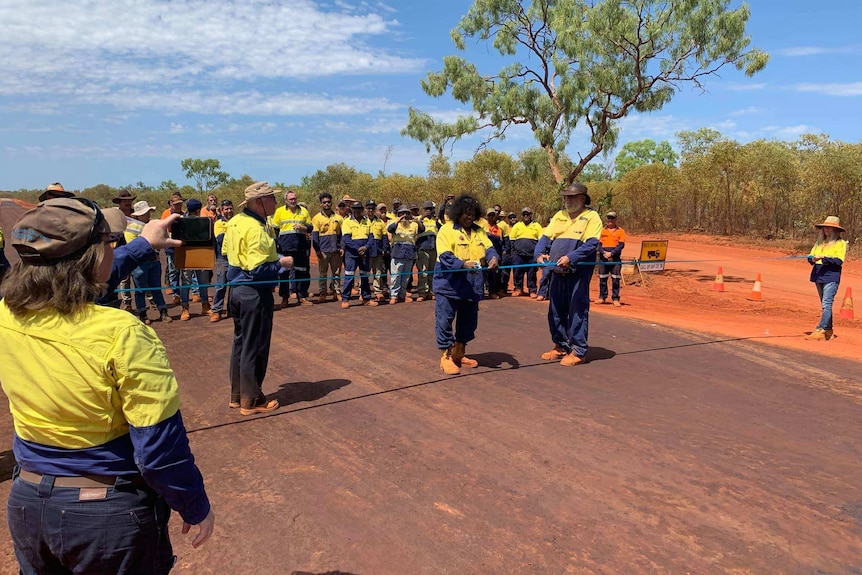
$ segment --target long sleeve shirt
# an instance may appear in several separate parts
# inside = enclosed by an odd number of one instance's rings
[[[243,212],[234,216],[227,224],[223,240],[222,251],[229,261],[227,278],[229,283],[267,282],[257,283],[253,286],[262,290],[273,289],[277,284],[278,275],[282,268],[278,261],[278,256],[274,239],[267,230],[267,221],[254,212],[246,208]]]
[[[164,347],[155,332],[126,311],[89,304],[79,313],[65,316],[52,309],[17,316],[0,300],[0,381],[8,399],[14,425],[13,451],[19,466],[30,472],[60,476],[102,475],[113,476],[139,474],[190,524],[197,524],[205,518],[210,508],[200,472],[194,462],[179,409],[179,390]]]
[[[825,283],[840,282],[842,267],[846,258],[847,242],[841,239],[830,242],[819,242],[814,245],[809,255],[808,260],[812,267],[810,278],[811,282]]]
[[[538,260],[539,256],[545,254],[549,255],[550,261],[555,262],[565,255],[570,259],[570,268],[553,267],[553,271],[557,273],[576,273],[586,278],[592,276],[597,249],[600,243],[601,231],[603,227],[601,219],[593,209],[586,209],[572,220],[566,210],[561,210],[554,215],[539,240],[534,251],[534,258]],[[581,262],[588,262],[592,265],[576,265]]]
[[[341,227],[344,219],[339,215],[333,212],[328,216],[322,212],[315,215],[312,219],[312,246],[315,252],[325,253],[329,254],[339,251],[341,242]]]
[[[481,227],[474,223],[468,235],[457,223],[449,222],[440,227],[437,233],[437,258],[433,280],[433,291],[438,296],[475,301],[481,300],[484,292],[484,275],[481,270],[464,270],[464,264],[468,261],[476,261],[485,266],[493,258],[499,259],[499,255],[493,247],[490,239],[487,234]]]

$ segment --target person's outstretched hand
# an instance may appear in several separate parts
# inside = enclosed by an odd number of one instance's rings
[[[182,241],[169,238],[169,233],[172,223],[180,219],[180,214],[172,214],[165,219],[152,220],[145,225],[140,236],[147,240],[154,249],[174,248],[182,246]]]
[[[198,532],[192,542],[193,548],[197,548],[204,544],[209,539],[213,532],[215,519],[211,509],[207,516],[198,525]],[[182,528],[182,534],[186,534],[191,530],[191,525],[184,522]]]

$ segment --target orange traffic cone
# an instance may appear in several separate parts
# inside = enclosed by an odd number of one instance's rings
[[[722,267],[718,267],[716,276],[713,287],[712,286],[713,291],[724,292],[725,290]]]
[[[758,273],[751,292],[749,297],[746,299],[753,301],[762,301],[762,284],[761,275],[762,274]]]
[[[852,288],[848,287],[845,294],[840,312],[839,313],[839,317],[847,319],[854,319],[854,313],[852,297]]]

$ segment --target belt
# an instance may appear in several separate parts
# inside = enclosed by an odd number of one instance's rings
[[[83,488],[112,486],[116,483],[117,476],[103,476],[89,475],[87,476],[56,476],[53,483],[55,487]],[[18,474],[21,479],[30,483],[39,484],[44,475],[27,471],[22,469]],[[129,478],[133,480],[136,478],[142,480],[139,475],[133,475]]]

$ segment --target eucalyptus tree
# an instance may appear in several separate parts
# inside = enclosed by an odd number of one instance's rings
[[[472,113],[459,116],[454,122],[441,121],[411,106],[404,135],[425,143],[427,151],[439,153],[460,138],[480,131],[484,134],[480,147],[503,137],[514,125],[528,126],[543,152],[558,184],[572,182],[594,157],[617,141],[619,120],[633,112],[651,112],[663,108],[684,85],[703,87],[703,82],[726,66],[733,66],[750,76],[761,70],[768,61],[767,53],[752,47],[746,29],[750,10],[746,4],[729,10],[729,0],[476,0],[450,35],[457,49],[464,51],[472,38],[492,45],[505,63],[497,74],[483,75],[476,64],[457,54],[443,58],[443,70],[429,73],[420,83],[426,94],[437,99],[449,91],[455,100],[472,106]],[[589,132],[589,143],[567,174],[561,170],[560,158],[576,128],[582,126]]]

